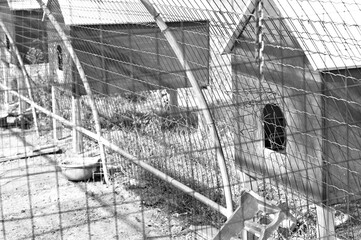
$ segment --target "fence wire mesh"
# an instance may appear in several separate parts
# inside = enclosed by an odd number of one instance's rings
[[[256,239],[360,239],[360,148],[361,97],[360,82],[361,4],[354,0],[184,0],[178,1],[150,0],[80,0],[74,1],[0,0],[0,111],[1,140],[0,173],[0,239],[214,239]],[[153,6],[156,12],[148,11]]]

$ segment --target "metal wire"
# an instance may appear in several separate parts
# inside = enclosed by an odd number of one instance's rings
[[[25,1],[1,1],[0,18],[4,25],[0,31],[0,54],[1,112],[6,114],[6,122],[0,119],[1,160],[13,156],[13,151],[31,153],[36,146],[51,143],[62,148],[65,154],[44,156],[40,173],[34,170],[32,159],[1,162],[0,179],[0,233],[3,239],[20,239],[24,236],[66,239],[77,230],[69,225],[69,215],[78,216],[82,223],[80,238],[89,240],[105,219],[94,215],[104,205],[106,220],[112,226],[111,233],[114,238],[137,238],[166,237],[180,239],[198,239],[194,227],[205,225],[208,230],[220,229],[225,223],[226,208],[225,188],[217,161],[218,157],[206,122],[198,105],[187,74],[161,31],[140,1],[110,0],[48,1],[47,6],[60,24],[80,61],[94,98],[93,102],[99,117],[101,137],[97,137],[92,109],[84,85],[63,41],[38,6]],[[164,19],[177,41],[204,96],[218,133],[230,182],[233,204],[236,209],[243,187],[280,204],[286,204],[297,220],[292,227],[282,223],[272,237],[279,239],[313,239],[320,238],[359,239],[360,171],[360,78],[361,28],[359,19],[361,4],[355,0],[289,0],[235,1],[231,0],[185,1],[152,0],[152,4]],[[99,143],[105,144],[106,164],[97,175],[103,181],[102,171],[109,173],[110,183],[104,186],[94,181],[73,184],[86,197],[79,201],[82,205],[66,207],[65,181],[62,173],[54,170],[50,177],[56,180],[53,186],[56,206],[48,215],[37,212],[47,207],[40,204],[41,185],[33,183],[34,176],[46,176],[68,156],[85,154],[74,152],[72,141],[83,146],[85,152],[99,150]],[[126,235],[122,229],[126,206],[117,191],[125,185],[135,198],[131,202],[139,207],[134,214],[139,235]],[[40,138],[33,137],[34,123],[28,112],[19,112],[18,105],[21,100],[28,107],[36,105]],[[9,34],[25,64],[22,68],[8,44]],[[78,96],[80,121],[74,126],[73,97]],[[91,196],[90,190],[108,192],[105,201]],[[24,70],[30,81],[31,94],[18,95],[29,90],[29,86],[22,85]],[[74,128],[82,134],[81,142],[68,138]],[[27,118],[28,128],[16,128],[16,119]],[[149,222],[163,217],[150,218],[149,211],[155,216],[158,208],[164,218],[148,227]],[[255,216],[256,221],[270,222],[274,215]],[[15,195],[14,200],[26,210],[10,205],[10,191]],[[27,226],[18,233],[21,220]],[[22,178],[24,188],[16,188]],[[4,27],[12,33],[5,34]],[[59,57],[63,68],[59,69]]]

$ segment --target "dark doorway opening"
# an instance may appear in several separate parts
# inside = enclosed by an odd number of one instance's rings
[[[286,121],[283,113],[280,107],[274,104],[266,104],[263,110],[264,132],[264,138],[265,148],[267,148],[279,152],[285,151],[286,147]]]

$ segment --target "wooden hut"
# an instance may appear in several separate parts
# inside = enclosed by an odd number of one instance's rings
[[[150,15],[142,4],[138,1],[129,1],[123,2],[86,0],[87,1],[52,1],[49,7],[70,38],[73,47],[84,69],[91,87],[94,93],[109,95],[124,92],[129,92],[159,89],[164,88],[173,89],[190,87],[184,71],[168,43]],[[168,13],[166,8],[161,11],[169,27],[172,28],[183,49],[186,58],[190,63],[192,69],[200,85],[205,87],[208,83],[209,55],[209,22],[183,13]],[[85,93],[77,72],[68,55],[65,48],[53,27],[49,25],[48,29],[49,37],[49,56],[52,72],[56,73],[55,79],[65,86],[70,88],[74,82],[79,87],[76,91],[81,94]]]
[[[24,79],[18,59],[15,53],[15,49],[17,50],[23,63],[29,77],[35,82],[41,81],[45,79],[47,74],[47,63],[48,59],[47,54],[48,47],[47,42],[46,24],[43,17],[43,12],[36,0],[0,0],[0,20],[2,24],[0,28],[0,76],[4,85],[15,91],[22,89],[24,95],[26,95]],[[5,91],[5,104],[16,100],[17,98]],[[16,45],[12,48],[10,38]]]
[[[46,24],[43,17],[43,12],[36,0],[22,0],[18,1],[12,0],[0,0],[0,6],[1,20],[5,25],[15,43],[18,50],[25,64],[39,64],[47,62],[47,43]],[[10,50],[9,40],[3,29],[0,29],[0,38],[2,43],[5,43],[4,51]]]
[[[256,37],[255,0],[249,3],[237,28],[227,45],[225,52],[232,55],[232,64],[234,99],[237,106],[237,131],[235,135],[235,144],[236,162],[240,169],[248,175],[260,179],[271,179],[299,191],[318,202],[333,204],[360,198],[361,188],[361,151],[361,88],[359,82],[361,78],[361,47],[358,41],[361,39],[360,18],[360,10],[354,8],[351,1],[326,2],[294,0],[290,1],[274,0],[264,1],[264,19],[263,24],[265,48],[263,52],[264,60],[264,81],[259,80],[259,66],[256,60]]]

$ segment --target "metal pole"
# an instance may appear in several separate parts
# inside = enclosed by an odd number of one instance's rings
[[[212,138],[215,150],[216,150],[218,163],[222,177],[223,182],[223,186],[226,202],[227,213],[227,217],[231,216],[233,212],[233,206],[231,190],[229,181],[229,177],[222,148],[220,143],[220,139],[211,114],[208,107],[206,100],[199,85],[194,76],[191,68],[186,60],[182,51],[173,33],[169,29],[166,23],[165,23],[160,15],[153,6],[148,0],[140,0],[149,12],[154,18],[158,26],[171,46],[179,61],[182,65],[191,84],[197,99],[197,104],[204,116],[210,131],[211,138]]]
[[[28,90],[28,94],[30,99],[33,100],[32,93],[29,76],[26,69],[23,61],[19,52],[11,35],[4,23],[0,18],[0,25],[3,30],[8,38],[11,47],[15,54],[17,59],[20,66],[19,66],[21,70],[23,76],[25,80],[26,86]],[[37,118],[35,108],[32,107],[32,112],[34,124],[35,129],[38,136],[40,136]],[[22,86],[22,85],[19,80],[18,85],[18,86]],[[20,105],[20,109],[23,110],[25,109],[21,109],[21,103]]]
[[[68,38],[62,28],[57,21],[51,12],[47,7],[43,0],[37,0],[38,2],[60,36],[76,67],[82,81],[90,103],[90,105],[95,123],[95,127],[99,140],[101,137],[101,130],[99,116],[91,89],[86,77],[85,73],[77,56]],[[98,139],[100,150],[100,154],[101,158],[104,177],[104,182],[109,183],[108,173],[106,165],[105,155],[105,151],[104,147]]]
[[[33,101],[26,97],[14,91],[0,83],[0,88],[6,90],[32,105],[33,107],[55,119],[65,125],[71,127],[85,135],[97,141],[101,144],[118,153],[124,157],[163,180],[174,186],[189,195],[193,197],[207,205],[227,217],[229,217],[228,210],[219,204],[213,201],[173,178],[157,169],[146,163],[138,159],[132,155],[128,153],[115,144],[109,141],[103,137],[99,137],[99,135],[79,126],[75,126],[72,122],[67,120],[56,114],[37,104]]]

